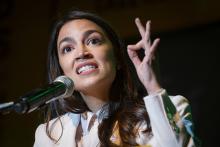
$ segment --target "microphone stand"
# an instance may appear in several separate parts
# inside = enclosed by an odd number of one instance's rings
[[[14,110],[15,111],[18,113],[29,113],[37,109],[41,108],[51,102],[60,98],[70,97],[72,94],[74,90],[74,88],[73,90],[74,85],[73,81],[69,78],[65,76],[60,76],[56,78],[53,83],[49,84],[46,86],[42,88],[39,88],[35,89],[20,97],[20,99],[15,102],[9,102],[0,104],[0,114],[7,114],[12,111]]]

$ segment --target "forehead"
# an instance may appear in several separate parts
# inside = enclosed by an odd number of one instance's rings
[[[74,19],[76,20],[72,20],[64,24],[61,28],[59,32],[59,35],[65,33],[69,33],[71,30],[71,32],[74,31],[80,32],[81,31],[93,30],[97,30],[99,32],[103,33],[105,36],[105,33],[103,29],[98,25],[92,21],[91,21],[87,19]]]

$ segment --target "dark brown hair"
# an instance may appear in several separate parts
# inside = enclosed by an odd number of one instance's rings
[[[95,23],[102,28],[113,45],[115,57],[120,68],[116,71],[116,76],[111,86],[108,107],[108,116],[103,118],[102,122],[99,126],[98,134],[100,141],[101,146],[111,146],[110,138],[112,134],[113,128],[116,121],[118,122],[120,138],[121,136],[122,146],[132,146],[137,144],[135,140],[137,133],[134,129],[138,123],[143,122],[148,124],[147,130],[150,130],[149,120],[144,103],[142,99],[142,95],[138,94],[137,88],[133,81],[129,67],[127,53],[125,55],[126,49],[121,42],[119,38],[113,29],[102,19],[96,15],[91,13],[80,11],[70,11],[56,22],[52,32],[51,37],[49,44],[48,55],[48,78],[50,83],[58,76],[62,75],[63,72],[59,64],[57,52],[57,40],[61,27],[66,23],[72,20],[79,19],[87,19]],[[68,112],[77,113],[82,113],[86,111],[90,111],[86,104],[83,100],[79,92],[75,91],[72,97],[65,100],[58,100],[50,104],[47,108],[46,112],[47,132],[48,136],[52,139],[48,125],[49,122],[52,118],[57,117]]]

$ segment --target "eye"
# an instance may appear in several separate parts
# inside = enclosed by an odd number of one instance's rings
[[[101,39],[97,38],[90,38],[92,39],[88,39],[87,44],[87,45],[91,45],[89,44],[93,45],[97,45],[101,44]]]
[[[62,53],[67,54],[65,53],[71,52],[74,48],[67,46],[68,47],[64,47],[62,50]]]

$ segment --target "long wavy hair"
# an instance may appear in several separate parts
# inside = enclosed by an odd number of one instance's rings
[[[63,72],[59,64],[58,58],[57,47],[57,40],[59,32],[63,25],[70,21],[78,19],[86,19],[91,21],[95,23],[102,28],[111,42],[113,46],[114,53],[117,63],[120,68],[116,70],[116,76],[112,84],[110,91],[108,107],[107,106],[108,116],[103,117],[103,119],[98,128],[98,134],[100,141],[100,145],[104,147],[113,146],[112,142],[110,140],[113,130],[115,123],[117,122],[119,129],[119,133],[121,140],[121,146],[132,146],[137,145],[135,140],[137,133],[136,127],[140,122],[144,122],[148,124],[148,128],[144,131],[151,131],[150,127],[150,123],[147,112],[142,99],[142,95],[138,92],[137,86],[135,84],[134,79],[131,75],[131,71],[129,67],[128,61],[128,57],[126,53],[126,49],[117,35],[110,25],[98,16],[94,14],[82,11],[70,11],[56,22],[53,28],[49,44],[48,53],[48,79],[50,83],[58,76],[63,75]],[[86,104],[83,100],[79,92],[75,91],[71,97],[67,99],[60,99],[49,104],[45,112],[45,119],[47,123],[47,134],[52,140],[57,141],[52,138],[50,133],[49,124],[48,126],[50,120],[56,117],[58,121],[60,116],[68,112],[77,113],[82,113],[86,111],[90,111]],[[100,115],[105,114],[101,113]]]

